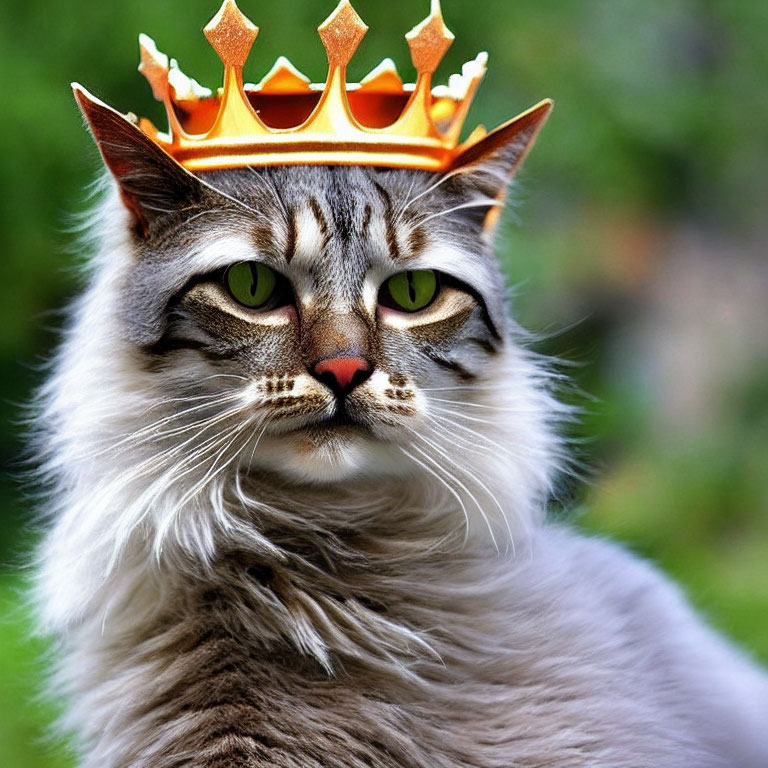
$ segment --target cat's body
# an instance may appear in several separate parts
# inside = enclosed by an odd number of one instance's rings
[[[764,720],[765,688],[746,664],[697,623],[676,592],[655,573],[612,546],[556,529],[543,529],[516,562],[468,552],[459,557],[412,558],[408,566],[377,563],[359,570],[351,567],[328,588],[293,584],[290,574],[264,578],[240,552],[216,562],[216,574],[185,584],[164,584],[168,599],[164,611],[146,625],[133,626],[122,638],[102,639],[94,626],[86,629],[90,654],[78,658],[78,685],[89,689],[75,713],[79,730],[97,746],[89,765],[194,766],[390,767],[629,766],[763,766],[765,756],[756,740]],[[294,643],[275,637],[292,602],[326,643],[336,667],[332,675],[317,661],[297,653]],[[420,635],[433,649],[420,648],[419,640],[388,633],[364,614],[379,610],[390,623],[429,629]],[[337,623],[336,637],[313,621],[312,607]]]
[[[105,109],[88,117],[121,190],[100,207],[98,252],[90,287],[79,304],[44,400],[49,474],[54,483],[52,526],[41,553],[39,592],[44,625],[62,639],[59,682],[72,701],[65,724],[79,734],[84,768],[211,766],[493,768],[548,766],[759,768],[768,764],[768,684],[766,677],[702,625],[660,575],[618,548],[544,522],[542,513],[561,454],[553,427],[561,412],[536,361],[522,349],[504,310],[503,281],[491,255],[488,213],[543,120],[527,124],[440,179],[428,173],[358,168],[241,169],[194,178],[164,160],[137,132]],[[226,296],[220,270],[256,259],[268,264],[291,282],[292,304],[249,311]],[[443,272],[441,291],[430,306],[411,315],[386,309],[379,292],[389,276],[410,268]],[[342,358],[369,364],[340,397],[342,372],[330,381],[318,364]]]

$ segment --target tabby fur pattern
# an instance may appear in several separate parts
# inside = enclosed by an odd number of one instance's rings
[[[702,624],[675,589],[652,567],[612,544],[545,520],[544,510],[565,457],[556,426],[568,413],[552,395],[552,379],[506,313],[504,280],[491,252],[495,211],[545,115],[495,136],[445,174],[360,167],[274,167],[187,174],[117,113],[94,106],[88,121],[113,177],[90,225],[94,244],[86,290],[74,306],[52,376],[41,394],[38,443],[50,492],[49,529],[39,553],[37,590],[41,627],[58,639],[57,688],[70,702],[61,727],[74,734],[81,768],[258,768],[516,768],[585,766],[611,768],[764,768],[768,763],[768,684],[762,672]],[[261,260],[290,279],[295,303],[273,313],[246,310],[226,295],[220,270],[243,260]],[[440,296],[428,309],[409,315],[376,306],[381,282],[405,269],[437,269],[444,277]],[[312,361],[352,351],[373,361],[374,373],[348,395],[343,419],[334,392],[309,372]]]

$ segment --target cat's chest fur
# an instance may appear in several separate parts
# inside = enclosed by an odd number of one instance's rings
[[[660,642],[652,636],[679,621],[678,597],[659,582],[658,575],[612,547],[576,538],[565,530],[549,529],[515,558],[433,557],[408,569],[383,567],[372,579],[387,579],[388,606],[369,598],[372,574],[358,574],[365,594],[355,594],[353,572],[345,574],[348,597],[322,592],[269,569],[248,567],[240,554],[219,565],[216,578],[178,584],[171,601],[175,609],[125,637],[123,651],[112,648],[104,678],[115,679],[141,671],[142,700],[125,718],[102,723],[107,732],[132,722],[151,729],[151,721],[178,723],[173,738],[197,755],[194,765],[356,768],[366,766],[443,766],[447,768],[501,768],[505,766],[725,766],[703,750],[698,731],[716,727],[716,714],[702,705],[686,719],[677,686],[692,684],[684,667],[699,638]],[[124,764],[163,766],[163,750],[176,755],[179,746],[162,738]],[[304,633],[308,646],[323,638],[332,670],[296,651],[296,638]],[[334,603],[333,627],[326,624]]]

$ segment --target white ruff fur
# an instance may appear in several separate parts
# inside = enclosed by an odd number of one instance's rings
[[[42,399],[46,471],[53,484],[51,528],[40,551],[37,592],[42,627],[62,642],[57,686],[71,700],[63,727],[77,733],[84,767],[198,765],[162,761],[179,725],[148,722],[135,705],[175,673],[175,660],[149,650],[165,648],[174,629],[166,627],[156,636],[141,636],[195,579],[214,580],[222,552],[244,551],[290,571],[294,556],[256,521],[284,522],[288,532],[339,524],[362,531],[388,520],[380,554],[390,579],[385,591],[397,607],[390,615],[339,604],[296,578],[293,604],[262,602],[252,628],[264,646],[287,639],[299,657],[315,660],[342,686],[347,671],[365,669],[412,733],[414,766],[604,766],[614,768],[728,766],[763,768],[768,764],[768,687],[762,673],[699,622],[672,586],[651,568],[613,545],[546,523],[543,508],[563,459],[554,424],[565,412],[549,392],[548,378],[534,358],[511,340],[490,366],[467,406],[460,390],[420,392],[417,407],[429,417],[402,447],[340,438],[313,452],[264,431],[258,419],[243,420],[237,433],[226,432],[198,464],[160,442],[154,423],[161,417],[158,375],[139,366],[134,348],[123,338],[114,312],[132,255],[122,207],[114,194],[100,208],[101,240],[90,287],[79,303]],[[260,396],[247,381],[231,381],[220,409],[246,410]],[[241,480],[243,468],[266,479],[251,486]],[[268,480],[277,469],[288,482],[275,491]],[[366,384],[374,395],[388,384],[376,375]],[[408,701],[412,689],[424,696],[415,714]],[[177,446],[191,434],[179,431]],[[450,257],[462,269],[460,253]]]

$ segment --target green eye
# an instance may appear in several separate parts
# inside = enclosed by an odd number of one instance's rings
[[[385,290],[380,300],[383,305],[407,312],[415,312],[423,309],[431,303],[437,293],[438,285],[437,274],[432,270],[410,270],[394,275],[385,284]]]
[[[262,306],[273,296],[277,283],[277,276],[274,270],[258,262],[248,261],[233,265],[226,270],[224,281],[226,286],[233,298],[241,304],[250,308],[257,308]]]

